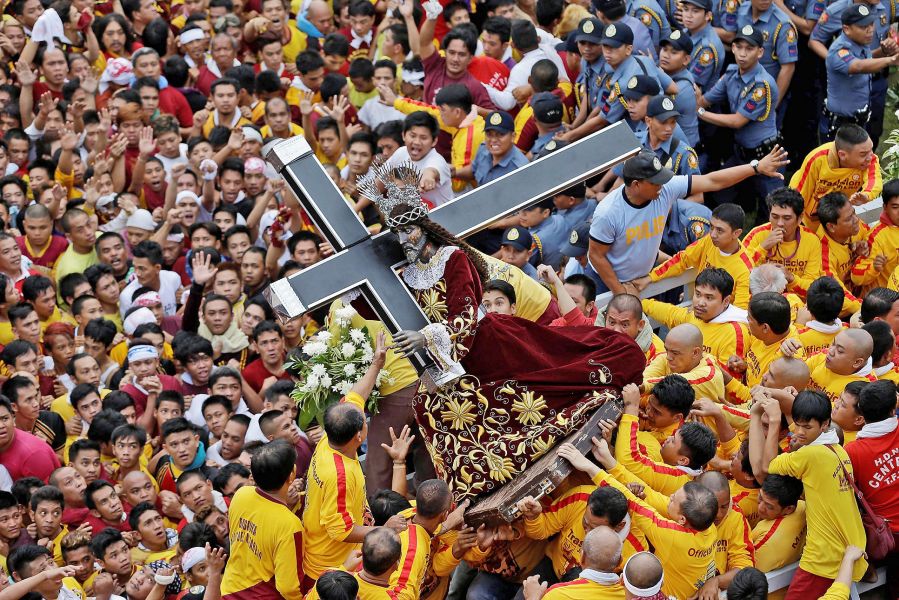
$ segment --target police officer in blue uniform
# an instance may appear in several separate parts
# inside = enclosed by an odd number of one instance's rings
[[[726,24],[725,29],[736,32],[749,24],[762,35],[764,52],[760,63],[775,79],[778,90],[778,101],[776,105],[779,125],[786,109],[788,92],[798,58],[797,32],[788,15],[770,0],[744,0],[738,9],[735,25]]]
[[[849,123],[866,126],[871,116],[871,98],[872,74],[877,73],[897,62],[899,54],[885,57],[873,58],[870,44],[875,35],[875,24],[878,17],[867,4],[850,4],[841,14],[842,32],[831,45],[826,58],[827,78],[827,93],[821,130],[822,137],[832,141],[839,126]]]
[[[665,12],[656,0],[627,0],[627,12],[640,20],[649,30],[654,46],[658,51],[660,41],[670,33],[671,29]]]
[[[681,13],[681,18],[693,44],[689,69],[696,83],[703,92],[711,88],[718,79],[723,68],[725,59],[725,47],[710,21],[710,17],[712,10],[711,0],[682,0]]]
[[[698,113],[701,120],[723,128],[735,129],[734,155],[724,165],[729,166],[759,160],[769,153],[780,141],[774,111],[777,104],[778,92],[775,80],[761,65],[760,61],[764,52],[764,38],[762,32],[751,25],[744,25],[736,34],[732,46],[736,64],[729,66],[716,85],[700,99]],[[755,201],[743,205],[749,210],[758,209],[757,215],[763,222],[766,214],[763,202],[769,192],[783,185],[782,179],[756,176],[746,179],[741,185],[714,194],[718,203],[735,201],[740,188],[751,187],[751,195],[755,196]],[[726,100],[730,110],[729,115],[706,110],[711,104]]]
[[[899,53],[899,48],[889,34],[891,24],[896,21],[899,14],[899,7],[896,0],[858,0],[836,0],[826,9],[810,35],[809,48],[825,61],[831,41],[841,32],[841,16],[844,10],[854,4],[865,4],[875,17],[873,38],[868,46],[874,59]],[[869,107],[871,112],[866,128],[876,146],[883,131],[883,120],[888,84],[888,72],[884,70],[872,75]]]
[[[593,11],[605,26],[612,23],[620,23],[629,26],[634,34],[633,53],[657,57],[658,48],[653,41],[649,29],[636,17],[628,13],[625,0],[593,0],[592,5]]]
[[[533,110],[535,120],[538,124],[538,133],[544,127],[562,123],[564,109],[561,99],[551,92],[539,92],[531,98],[530,103]],[[541,153],[547,144],[551,143],[560,130],[554,127],[547,129],[545,133],[539,134],[530,150],[531,156],[536,156]]]
[[[647,128],[636,136],[644,147],[655,153],[665,167],[670,169],[677,175],[699,175],[698,156],[693,148],[674,135],[679,121],[683,116],[676,108],[675,101],[664,95],[652,97],[647,107],[645,120]]]
[[[655,80],[649,75],[636,75],[631,78],[622,89],[621,96],[626,103],[628,116],[626,120],[634,132],[638,136],[645,134],[647,127],[646,117],[650,101],[660,93],[660,88]],[[690,145],[687,136],[679,125],[675,124],[673,134],[679,141],[686,145]]]
[[[688,143],[695,148],[699,143],[699,131],[694,80],[688,68],[693,47],[693,43],[689,35],[679,29],[673,29],[670,35],[663,39],[661,43],[659,64],[663,71],[673,79],[678,87],[678,93],[674,98],[675,108],[681,114],[678,123],[686,135]]]
[[[508,113],[504,111],[495,111],[488,114],[485,119],[484,131],[486,138],[478,148],[471,164],[472,174],[479,187],[528,164],[528,159],[514,144],[514,135],[515,131],[514,118]],[[507,151],[500,156],[496,156],[493,150],[488,146],[495,143]]]
[[[644,75],[655,78],[663,90],[675,86],[673,80],[658,69],[649,57],[632,55],[633,32],[626,24],[611,24],[605,27],[602,42],[604,55],[606,59],[604,85],[609,91],[601,108],[601,118],[608,123],[614,123],[624,118],[627,107],[621,96],[622,89],[633,76]]]
[[[516,252],[516,261],[508,260],[508,256],[504,257],[505,261],[518,267],[528,276],[538,281],[539,279],[535,265],[540,265],[543,261],[541,241],[532,236],[526,227],[518,226],[512,226],[503,231],[501,242],[501,246],[507,246]],[[528,259],[517,260],[517,256],[521,256],[520,252],[527,252]]]
[[[520,212],[521,226],[528,224],[528,231],[539,240],[544,263],[557,269],[560,265],[562,260],[561,248],[565,245],[570,232],[570,228],[563,217],[555,213],[555,206],[553,198],[548,198],[533,206]],[[539,223],[534,223],[536,217],[543,217]]]
[[[584,120],[594,108],[599,107],[601,103],[604,60],[601,48],[603,25],[597,18],[588,18],[580,21],[577,31],[573,33],[575,37],[581,57],[581,64],[580,73],[577,80],[579,107],[579,114],[575,124]]]

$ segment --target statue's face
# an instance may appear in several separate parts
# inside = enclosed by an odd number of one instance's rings
[[[406,225],[396,229],[396,233],[398,237],[403,251],[407,259],[410,263],[414,263],[421,255],[427,241],[427,238],[422,228],[416,225]]]

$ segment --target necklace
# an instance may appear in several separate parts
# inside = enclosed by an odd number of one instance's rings
[[[796,246],[792,253],[788,256],[783,256],[780,250],[781,243],[776,245],[773,249],[768,252],[769,258],[773,258],[776,253],[777,258],[778,257],[785,261],[790,260],[795,257],[798,251],[800,243],[801,227],[797,227],[795,240]]]

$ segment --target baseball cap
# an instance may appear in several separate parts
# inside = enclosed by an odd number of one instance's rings
[[[587,254],[589,243],[589,235],[590,223],[585,222],[579,225],[571,231],[568,239],[561,249],[561,255],[576,258]]]
[[[762,47],[764,42],[762,32],[751,25],[747,24],[737,31],[734,39],[736,40],[741,39],[750,43],[757,47]]]
[[[602,44],[603,34],[603,24],[598,18],[587,18],[580,21],[576,34],[575,41],[578,42],[583,41],[598,44]]]
[[[535,119],[541,123],[552,124],[561,122],[563,119],[563,106],[561,101],[557,96],[550,92],[539,92],[532,97],[531,102]]]
[[[688,3],[703,9],[708,12],[712,12],[712,4],[711,0],[682,0],[682,2]]]
[[[145,209],[139,209],[129,216],[126,222],[126,227],[132,227],[152,232],[156,230],[156,224],[152,217],[151,213]]]
[[[656,185],[663,185],[669,181],[674,175],[672,171],[664,167],[658,157],[654,153],[644,150],[624,162],[622,174],[624,179],[644,180]]]
[[[508,112],[502,111],[493,111],[487,115],[485,122],[484,131],[499,131],[503,133],[511,133],[515,130],[513,117]]]
[[[841,21],[843,25],[851,25],[866,26],[872,24],[876,18],[871,8],[863,4],[853,4],[841,12]]]
[[[530,233],[526,228],[519,226],[514,226],[504,230],[502,238],[501,245],[508,245],[519,250],[530,250],[533,244],[533,239]]]
[[[562,140],[552,139],[543,146],[543,148],[534,155],[534,159],[540,158],[545,156],[568,145],[568,142]]]
[[[660,93],[661,90],[658,81],[652,76],[642,74],[633,76],[629,79],[621,91],[621,95],[629,99],[638,99],[644,96],[654,96]]]
[[[606,27],[603,33],[601,44],[616,48],[625,45],[633,44],[634,38],[632,29],[627,25],[619,22],[610,24]]]
[[[669,96],[663,95],[658,95],[651,98],[647,107],[646,115],[660,121],[664,121],[673,117],[679,117],[682,115],[676,110],[674,102]]]
[[[690,36],[678,29],[672,29],[671,33],[660,41],[660,46],[668,45],[677,50],[683,51],[688,54],[692,53],[694,46],[693,42]]]

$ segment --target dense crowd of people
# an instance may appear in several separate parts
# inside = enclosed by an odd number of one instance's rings
[[[0,600],[233,600],[699,598],[765,599],[768,573],[798,562],[786,598],[849,598],[850,586],[886,571],[885,597],[899,599],[899,511],[899,180],[883,181],[878,156],[891,66],[899,59],[899,4],[877,0],[535,0],[53,0],[12,0],[1,5],[0,44]],[[478,319],[529,320],[555,329],[604,327],[638,356],[642,382],[617,388],[621,419],[602,421],[587,453],[555,437],[530,440],[528,460],[552,451],[575,472],[543,497],[516,498],[517,521],[474,525],[466,516],[483,485],[514,479],[517,463],[486,450],[482,458],[452,454],[434,432],[476,430],[475,401],[447,399],[444,410],[414,411],[425,388],[407,354],[442,340],[432,331],[391,336],[362,298],[354,295],[292,319],[277,319],[264,293],[270,284],[318,264],[335,252],[266,155],[276,144],[302,137],[369,232],[394,229],[413,268],[441,269],[413,292],[431,321],[445,324],[447,353],[463,360]],[[422,203],[435,208],[623,120],[643,147],[635,157],[459,241],[433,223],[384,214],[370,190],[373,170],[413,166]],[[301,429],[294,395],[302,346],[349,303],[372,346],[370,365],[342,399]],[[523,428],[546,420],[547,397],[526,389],[504,416]],[[653,292],[654,284],[693,269],[692,291]],[[864,224],[855,209],[882,197],[880,220]],[[484,405],[515,388],[508,382],[479,397]],[[468,264],[465,294],[446,283]],[[378,411],[365,407],[376,389]]]

